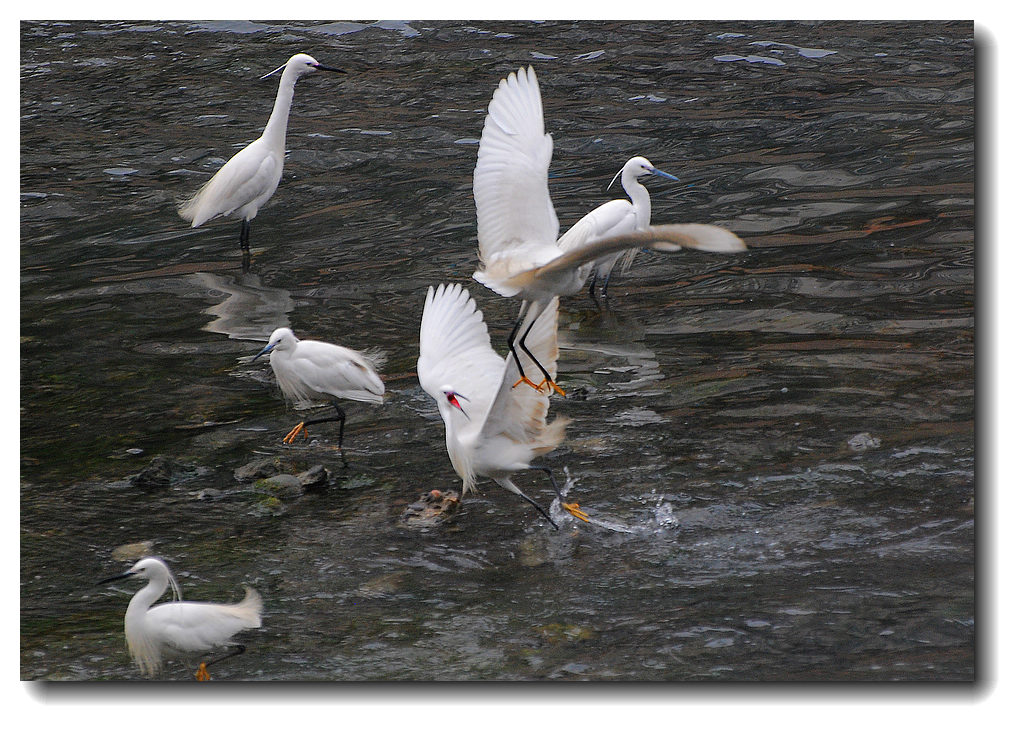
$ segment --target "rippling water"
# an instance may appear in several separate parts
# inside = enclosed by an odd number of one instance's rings
[[[129,590],[94,589],[95,580],[124,569],[121,545],[146,541],[178,571],[187,599],[234,600],[248,582],[267,598],[266,626],[248,641],[250,652],[220,667],[218,679],[702,679],[965,680],[974,678],[974,47],[970,23],[410,22],[383,23],[25,23],[21,24],[21,678],[135,679],[120,632]],[[471,178],[485,107],[499,78],[526,62],[537,68],[554,149],[549,188],[563,228],[611,196],[606,184],[629,156],[642,153],[682,182],[652,181],[654,220],[722,223],[746,238],[751,251],[736,257],[641,255],[630,272],[613,277],[610,301],[596,304],[583,292],[562,302],[560,379],[570,398],[553,400],[551,412],[573,418],[565,444],[546,461],[599,523],[552,531],[530,506],[492,485],[467,501],[454,524],[429,531],[408,528],[401,514],[424,490],[456,488],[436,410],[415,379],[419,314],[428,284],[467,282],[497,333],[516,309],[470,281],[476,258]],[[324,438],[289,448],[279,442],[296,417],[279,401],[267,365],[240,361],[284,323],[304,336],[387,351],[387,403],[349,408],[347,471]],[[234,222],[187,229],[173,208],[266,124],[277,82],[257,78],[301,50],[349,73],[304,78],[295,90],[283,184],[253,223],[254,266],[241,272]],[[266,454],[287,458],[299,469],[321,463],[336,475],[332,487],[289,500],[265,499],[234,477],[236,469]],[[157,458],[173,461],[169,485],[146,488],[130,479]],[[523,488],[544,503],[554,498],[546,481],[525,475]]]

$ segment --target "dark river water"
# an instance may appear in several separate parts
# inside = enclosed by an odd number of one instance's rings
[[[971,23],[411,22],[384,23],[24,22],[21,26],[20,657],[22,679],[121,680],[139,678],[123,644],[122,617],[135,584],[94,586],[148,552],[168,559],[190,600],[237,601],[248,583],[265,597],[264,627],[247,638],[248,653],[216,667],[217,680],[967,680],[975,678],[974,43]],[[517,306],[470,280],[477,261],[472,174],[485,108],[499,79],[526,63],[536,67],[554,148],[549,189],[563,229],[622,190],[607,183],[629,157],[641,154],[681,181],[650,181],[654,223],[690,221],[723,224],[746,239],[750,251],[731,256],[641,254],[628,273],[614,275],[607,302],[580,293],[561,301],[559,380],[569,397],[552,399],[551,414],[572,418],[564,444],[543,460],[596,522],[562,519],[557,532],[528,504],[489,482],[447,524],[422,527],[405,515],[425,491],[458,489],[435,406],[415,379],[419,319],[427,286],[455,280],[468,287],[484,311],[499,353]],[[247,362],[281,324],[304,336],[387,353],[385,405],[350,405],[343,468],[330,425],[311,428],[310,442],[280,442],[299,416],[280,397],[267,362]],[[349,73],[303,77],[296,88],[282,185],[252,223],[253,266],[241,268],[237,222],[220,219],[191,230],[174,208],[266,124],[278,81],[258,79],[300,51]],[[289,475],[322,465],[332,478],[317,489],[274,489],[237,471],[269,456]],[[529,473],[517,483],[545,506],[557,497],[542,473]],[[166,679],[190,680],[180,665],[167,664]]]

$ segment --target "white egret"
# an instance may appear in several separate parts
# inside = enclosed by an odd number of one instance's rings
[[[534,322],[553,297],[569,295],[581,289],[596,260],[626,249],[644,246],[660,251],[672,252],[687,248],[718,252],[733,252],[745,249],[743,241],[725,228],[703,224],[680,224],[653,226],[645,230],[580,241],[574,247],[558,247],[558,222],[547,188],[548,171],[553,147],[552,137],[545,133],[540,89],[532,66],[501,80],[490,102],[481,137],[473,181],[478,227],[479,266],[473,278],[504,297],[522,297],[523,304],[507,341],[520,373],[520,380],[539,390],[547,386],[565,395],[542,366],[540,384],[528,379],[516,351],[516,335],[519,346],[537,366],[541,365],[524,344]]]
[[[300,432],[307,434],[306,427],[313,424],[339,421],[338,448],[341,449],[346,415],[339,403],[340,399],[382,404],[385,387],[375,369],[383,364],[383,356],[376,352],[361,353],[341,346],[314,340],[299,340],[290,328],[279,328],[272,333],[266,346],[252,358],[252,362],[270,352],[270,362],[277,381],[285,398],[296,403],[298,409],[310,408],[320,402],[329,401],[337,415],[300,422],[283,440],[291,444]]]
[[[630,159],[613,178],[608,188],[621,176],[621,184],[630,200],[619,199],[606,202],[582,218],[559,238],[558,245],[562,250],[570,250],[585,241],[649,228],[651,215],[651,200],[649,192],[637,179],[643,175],[656,175],[678,182],[678,177],[657,169],[646,157],[637,156]],[[592,297],[598,280],[602,280],[602,294],[606,294],[611,273],[617,261],[622,257],[622,271],[628,270],[639,249],[635,248],[626,251],[619,251],[597,260],[594,265],[594,275],[590,287]]]
[[[125,573],[102,580],[100,584],[135,577],[148,580],[148,584],[136,593],[130,601],[125,616],[125,634],[130,655],[143,674],[153,678],[161,668],[164,657],[202,654],[218,647],[233,647],[232,651],[216,659],[200,663],[196,676],[197,680],[209,680],[207,668],[218,661],[243,653],[246,648],[231,639],[243,629],[255,629],[261,626],[262,600],[259,594],[250,587],[245,587],[245,598],[236,604],[183,601],[179,586],[165,563],[160,558],[148,557],[140,560]],[[171,584],[173,601],[152,606],[167,588]]]
[[[549,403],[548,396],[540,390],[510,388],[518,376],[517,367],[511,355],[503,359],[492,349],[482,314],[467,291],[456,283],[428,289],[420,330],[420,353],[416,367],[421,387],[434,398],[445,426],[447,451],[453,468],[462,479],[462,496],[474,490],[479,478],[488,478],[531,503],[553,525],[557,526],[543,507],[520,490],[509,478],[514,472],[529,469],[543,470],[554,483],[550,469],[530,466],[531,460],[554,449],[563,441],[567,419],[546,420]],[[539,368],[555,376],[558,356],[557,333],[558,298],[551,298],[529,335],[529,345],[543,365],[532,369],[531,374],[539,378]]]
[[[283,69],[273,110],[262,135],[237,153],[188,201],[179,207],[178,213],[195,228],[217,216],[227,216],[242,219],[240,246],[245,254],[249,251],[250,222],[256,215],[260,207],[272,196],[281,180],[285,153],[285,140],[289,113],[296,81],[300,76],[319,70],[346,73],[342,70],[323,65],[307,54],[296,54],[280,67],[262,77],[264,79]]]

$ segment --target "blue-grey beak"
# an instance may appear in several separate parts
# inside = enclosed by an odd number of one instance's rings
[[[677,182],[679,178],[673,175],[652,167],[648,172]]]
[[[258,353],[252,358],[250,362],[254,362],[258,359],[263,355],[268,353],[274,350],[276,344],[272,343],[266,346]]]
[[[317,70],[328,71],[339,73],[346,73],[344,70],[324,65],[319,63],[314,65]]]

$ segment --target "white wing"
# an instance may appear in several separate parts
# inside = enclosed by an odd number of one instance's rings
[[[286,382],[287,378],[297,378],[306,393],[314,392],[338,398],[377,403],[382,403],[385,387],[370,361],[358,352],[345,347],[314,340],[301,340],[289,358],[286,380],[282,380],[282,374],[275,370],[279,384],[286,396],[301,403],[305,398],[295,396],[301,392],[297,386]]]
[[[549,403],[548,395],[525,384],[512,388],[521,376],[511,352],[505,359],[502,379],[482,429],[482,436],[488,440],[502,436],[514,443],[531,448],[537,454],[549,451],[560,443],[564,435],[565,419],[548,424],[546,420]],[[536,356],[553,379],[557,377],[558,342],[557,336],[558,298],[556,296],[546,307],[531,329],[526,340],[527,349]],[[527,377],[537,384],[543,377],[536,365],[526,354],[520,354],[520,360]],[[528,322],[532,313],[527,313]]]
[[[456,283],[428,289],[420,330],[420,355],[416,366],[421,388],[436,399],[442,398],[441,389],[448,385],[466,398],[458,400],[474,424],[482,423],[502,376],[504,363],[491,346],[486,324],[481,313],[467,291]]]
[[[240,603],[231,605],[194,602],[171,602],[151,608],[146,615],[147,630],[163,644],[183,652],[198,652],[227,644],[233,636],[244,629],[261,627],[262,602],[259,594],[250,588],[246,588],[246,596]]]
[[[601,237],[634,231],[636,227],[636,217],[633,205],[629,201],[618,199],[607,202],[596,208],[582,218],[562,235],[558,240],[558,246],[564,252],[571,251],[590,241]]]
[[[216,216],[227,215],[252,202],[261,199],[265,202],[273,193],[280,179],[284,159],[279,159],[260,138],[238,152],[188,201],[178,209],[179,215],[190,222],[193,228]]]
[[[705,224],[665,224],[652,226],[648,229],[590,240],[576,246],[548,264],[535,270],[532,275],[539,278],[558,276],[566,271],[576,269],[602,257],[623,250],[640,246],[644,246],[663,252],[676,252],[683,248],[719,253],[727,253],[747,250],[743,241],[729,230],[722,227]]]
[[[534,69],[518,70],[500,82],[489,105],[482,133],[474,175],[473,189],[477,212],[479,255],[483,267],[492,266],[497,259],[536,256],[529,250],[539,246],[554,246],[558,232],[558,221],[548,193],[547,180],[553,145],[552,137],[545,133],[540,90]],[[539,266],[545,261],[535,261],[527,266]]]

